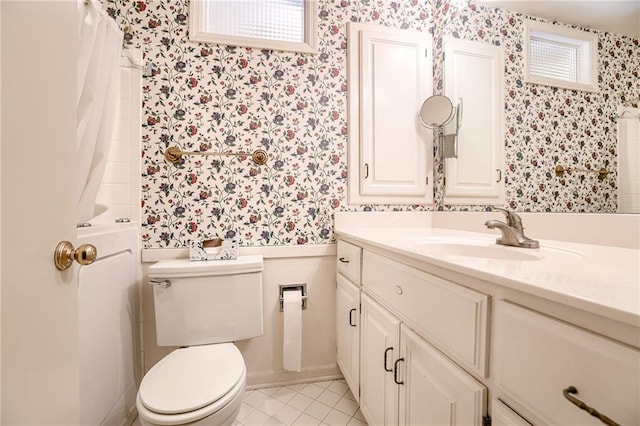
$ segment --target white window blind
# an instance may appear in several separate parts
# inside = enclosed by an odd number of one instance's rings
[[[530,44],[529,56],[530,73],[541,77],[545,77],[563,80],[571,82],[578,82],[579,74],[579,46],[562,43],[557,41],[542,38],[530,37]]]
[[[305,38],[304,29],[304,22],[305,4],[304,0],[209,0],[207,4],[205,29],[210,32],[225,34],[231,36],[245,37],[292,42],[304,42]]]

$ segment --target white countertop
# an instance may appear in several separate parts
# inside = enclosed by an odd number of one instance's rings
[[[429,227],[372,227],[366,228],[346,227],[335,231],[338,236],[354,242],[377,247],[459,273],[468,275],[560,303],[640,327],[640,250],[614,247],[583,244],[562,241],[540,240],[540,249],[529,249],[500,246],[494,243],[501,233],[481,233]],[[434,240],[455,245],[460,242],[478,247],[487,247],[488,252],[495,254],[494,258],[421,251],[418,246],[422,243]],[[497,258],[502,254],[502,249],[528,260],[522,260]]]

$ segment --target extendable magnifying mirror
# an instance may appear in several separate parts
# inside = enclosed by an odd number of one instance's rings
[[[454,107],[453,103],[447,96],[439,95],[433,95],[425,100],[422,105],[418,116],[422,125],[430,129],[435,129],[437,132],[440,149],[443,158],[457,158],[457,136],[461,125],[462,115],[462,99],[458,99],[457,105]],[[444,127],[454,119],[454,116],[456,120],[455,129],[455,133],[448,135],[444,135]]]
[[[441,128],[450,122],[453,118],[455,113],[455,109],[452,102],[448,97],[441,95],[433,95],[426,99],[423,103],[420,110],[419,117],[421,124],[426,127],[432,129],[437,129]]]

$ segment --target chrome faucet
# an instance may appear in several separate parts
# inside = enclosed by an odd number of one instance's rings
[[[485,222],[485,226],[490,229],[498,228],[502,232],[502,237],[496,240],[496,244],[506,245],[524,248],[539,248],[539,242],[531,239],[525,236],[521,217],[511,211],[505,209],[494,207],[493,210],[497,210],[502,212],[505,214],[507,223],[497,220],[489,220]]]

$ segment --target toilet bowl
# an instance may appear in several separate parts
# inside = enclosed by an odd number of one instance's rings
[[[177,349],[165,357],[146,374],[140,386],[136,402],[141,425],[231,425],[236,418],[242,402],[246,381],[246,370],[244,361],[238,349],[230,343],[199,346]]]
[[[149,267],[149,282],[154,285],[154,296],[157,340],[159,346],[180,346],[162,359],[145,374],[139,388],[136,403],[140,425],[233,425],[241,406],[246,382],[246,367],[242,355],[232,341],[261,336],[263,331],[262,290],[261,278],[263,266],[262,256],[247,256],[236,260],[191,262],[186,259],[161,261]]]

